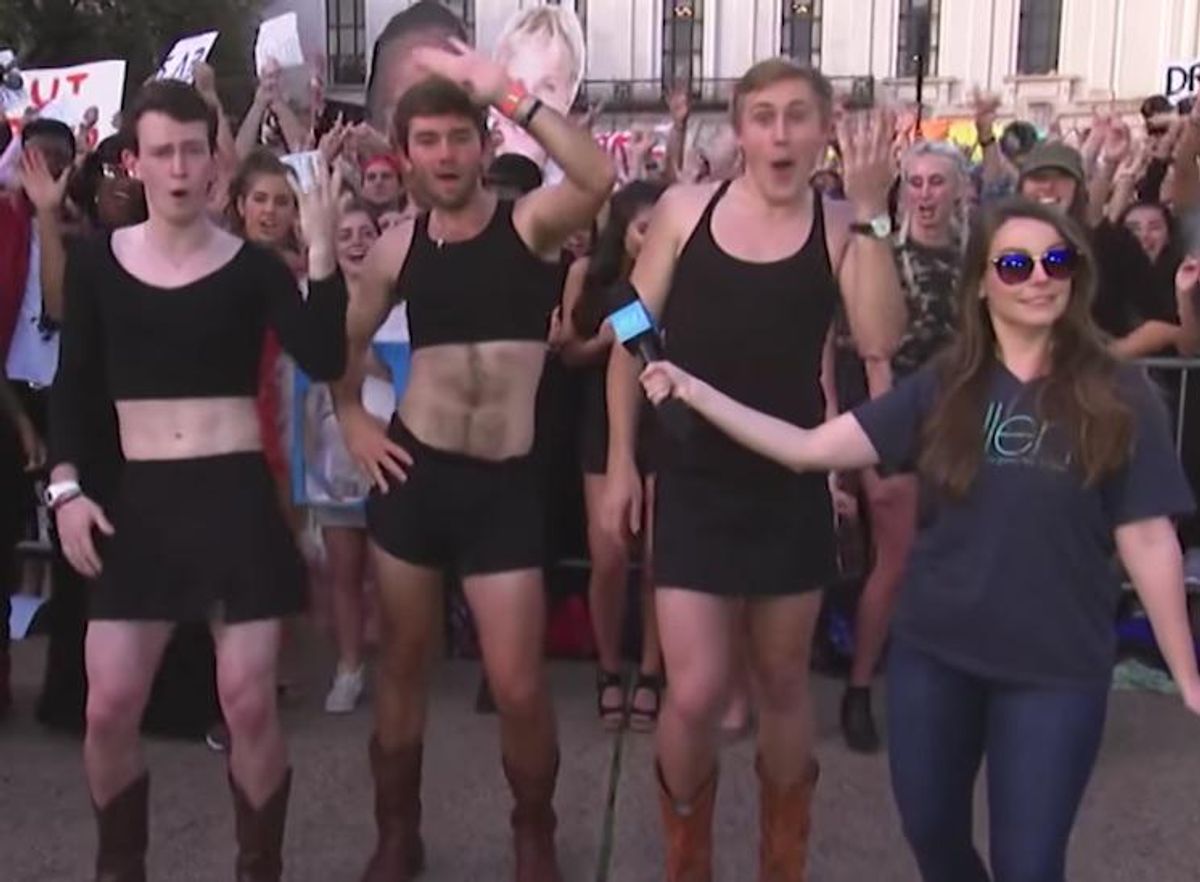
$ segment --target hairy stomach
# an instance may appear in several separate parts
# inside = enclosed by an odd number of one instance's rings
[[[533,445],[535,401],[546,355],[545,344],[532,342],[492,341],[474,344],[450,344],[423,348],[413,353],[408,385],[397,412],[413,434],[429,446],[494,461],[528,453]]]

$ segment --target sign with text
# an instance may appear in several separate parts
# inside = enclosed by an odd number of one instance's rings
[[[264,21],[260,26],[255,45],[255,58],[257,74],[261,77],[266,69],[269,60],[273,60],[281,69],[302,66],[305,62],[298,29],[298,18],[294,11]]]
[[[95,107],[98,113],[96,125],[87,135],[91,145],[116,132],[112,122],[121,109],[127,63],[123,60],[111,60],[60,68],[22,71],[24,87],[15,100],[6,105],[5,111],[16,126],[20,124],[26,110],[32,108],[48,117],[59,119],[74,127],[81,122],[88,108]]]
[[[180,39],[171,49],[156,74],[154,79],[174,79],[189,83],[193,82],[195,65],[206,60],[219,35],[216,30]]]
[[[1176,104],[1183,99],[1195,95],[1200,89],[1200,58],[1195,60],[1170,62],[1166,67],[1163,83],[1163,93],[1172,104]]]

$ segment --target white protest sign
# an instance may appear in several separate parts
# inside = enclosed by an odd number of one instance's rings
[[[1166,67],[1163,84],[1163,94],[1174,104],[1187,97],[1195,95],[1200,89],[1200,59],[1171,62]]]
[[[218,31],[211,31],[183,38],[177,41],[165,58],[156,74],[154,79],[174,79],[189,83],[193,82],[195,65],[206,60],[218,37]]]
[[[87,108],[94,107],[98,110],[97,124],[88,134],[89,147],[115,132],[112,122],[121,109],[125,80],[126,62],[121,59],[77,65],[71,67],[22,71],[25,85],[14,101],[7,103],[4,110],[12,121],[19,124],[26,110],[31,107],[74,126],[78,124]]]
[[[261,77],[270,59],[274,59],[280,68],[296,67],[305,64],[299,33],[297,16],[295,12],[291,12],[266,20],[260,25],[255,46],[255,58],[257,74]]]

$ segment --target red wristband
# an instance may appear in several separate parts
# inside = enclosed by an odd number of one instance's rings
[[[514,119],[521,104],[528,96],[528,91],[523,83],[519,80],[513,79],[509,83],[502,98],[497,103],[497,109],[507,118]]]

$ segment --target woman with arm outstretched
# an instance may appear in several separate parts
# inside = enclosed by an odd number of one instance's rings
[[[887,394],[812,430],[801,429],[745,407],[666,361],[648,365],[641,378],[652,402],[676,396],[739,443],[799,471],[853,470],[873,466],[918,473],[922,512],[894,623],[888,685],[889,746],[893,788],[905,832],[926,882],[990,879],[971,839],[974,782],[985,754],[988,761],[992,872],[998,877],[1063,879],[1069,834],[1100,745],[1114,653],[1113,621],[1121,584],[1109,564],[1114,549],[1133,581],[1188,710],[1200,714],[1200,679],[1186,609],[1180,549],[1169,517],[1190,511],[1194,503],[1171,444],[1164,408],[1141,372],[1109,355],[1090,317],[1097,267],[1082,230],[1060,212],[1018,200],[991,209],[970,239],[959,293],[959,331],[944,353]]]

